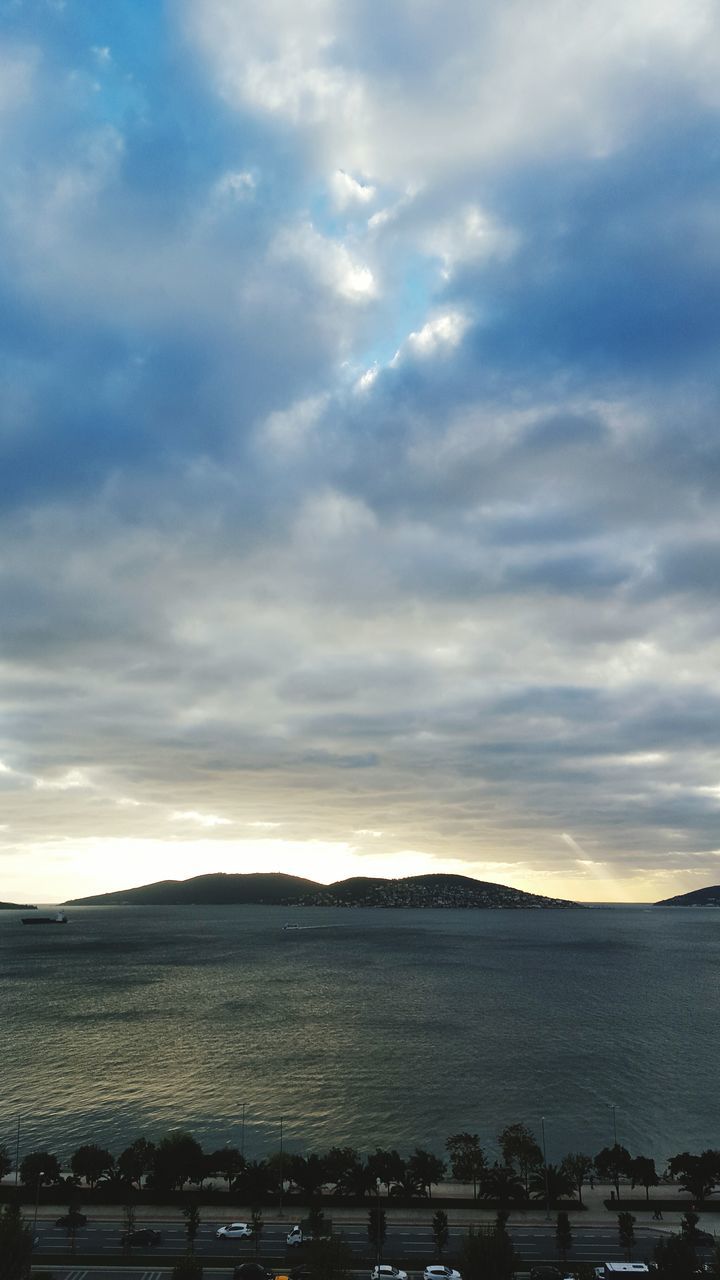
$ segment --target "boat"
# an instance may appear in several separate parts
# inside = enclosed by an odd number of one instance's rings
[[[64,912],[60,911],[53,915],[35,915],[21,918],[21,924],[26,925],[53,924],[68,924],[68,919]]]
[[[298,923],[287,922],[283,926],[283,930],[297,930],[303,927]]]

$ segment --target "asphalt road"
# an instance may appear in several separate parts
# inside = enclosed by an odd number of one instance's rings
[[[44,1257],[116,1256],[121,1253],[120,1236],[123,1226],[116,1220],[93,1219],[76,1233],[74,1255],[65,1230],[39,1217],[34,1262],[39,1265]],[[438,1261],[430,1227],[417,1224],[402,1225],[390,1222],[383,1251],[384,1260],[420,1270],[428,1263]],[[623,1260],[624,1254],[619,1242],[616,1224],[606,1226],[573,1227],[573,1245],[568,1254],[568,1267],[575,1263]],[[215,1231],[223,1219],[203,1219],[195,1244],[196,1254],[232,1264],[256,1257],[253,1242],[246,1240],[216,1240]],[[556,1258],[554,1222],[547,1225],[510,1225],[510,1232],[517,1251],[524,1262],[530,1263]],[[285,1242],[289,1223],[265,1221],[258,1255],[276,1268],[297,1265],[303,1258],[303,1248],[288,1248]],[[159,1217],[151,1225],[161,1232],[161,1244],[151,1247],[136,1247],[127,1258],[132,1266],[132,1256],[152,1257],[160,1268],[164,1261],[186,1250],[184,1223]],[[334,1219],[333,1224],[358,1254],[366,1257],[371,1253],[365,1224]],[[651,1259],[655,1244],[668,1231],[636,1226],[636,1244],[633,1255],[636,1260]],[[451,1254],[459,1245],[464,1231],[456,1227],[451,1230],[447,1252]],[[151,1280],[151,1272],[146,1272],[146,1280]]]

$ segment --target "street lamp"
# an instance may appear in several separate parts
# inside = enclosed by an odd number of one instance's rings
[[[280,1175],[279,1202],[279,1214],[282,1219],[283,1213],[283,1198],[284,1180],[283,1157],[283,1117],[280,1117],[280,1159],[279,1163],[280,1167],[279,1171]]]
[[[33,1225],[33,1235],[36,1232],[40,1192],[41,1182],[45,1175],[44,1170],[39,1170],[37,1180],[35,1205]]]
[[[617,1146],[618,1147],[617,1131],[616,1104],[610,1102],[608,1105],[612,1111],[613,1123],[613,1132],[614,1146],[613,1150],[614,1156],[615,1190],[618,1204],[620,1201],[619,1175]]]
[[[616,1111],[616,1104],[608,1104],[608,1105],[612,1111],[613,1121],[613,1128],[614,1146],[618,1146],[617,1134]]]
[[[542,1144],[543,1150],[544,1176],[546,1216],[546,1221],[551,1221],[549,1197],[548,1171],[546,1151],[545,1124],[544,1117],[541,1117]]]
[[[376,1273],[379,1280],[380,1273],[381,1253],[381,1246],[380,1242],[381,1234],[380,1225],[381,1227],[380,1211],[380,1194],[381,1180],[379,1176],[376,1179],[376,1219],[375,1224],[376,1242]]]

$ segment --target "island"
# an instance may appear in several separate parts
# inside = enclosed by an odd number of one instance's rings
[[[26,904],[20,904],[8,902],[0,902],[0,910],[37,910],[36,905]]]
[[[720,885],[706,887],[662,900],[654,904],[659,906],[719,907],[720,907]]]
[[[567,900],[535,894],[470,877],[438,873],[392,879],[373,877],[354,877],[327,885],[277,872],[238,874],[218,873],[198,876],[183,880],[168,880],[108,893],[69,900],[63,906],[108,905],[256,905],[412,908],[555,909],[581,908],[581,904]]]

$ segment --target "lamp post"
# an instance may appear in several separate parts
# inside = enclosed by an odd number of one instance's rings
[[[280,1179],[279,1202],[279,1211],[280,1217],[282,1217],[283,1211],[283,1187],[284,1183],[283,1160],[283,1117],[280,1117],[280,1159],[279,1163],[280,1167]]]
[[[545,1216],[547,1221],[551,1221],[549,1195],[548,1172],[546,1150],[545,1126],[544,1117],[541,1117],[541,1124],[544,1171],[545,1201],[546,1212]]]
[[[245,1105],[243,1102],[242,1107],[241,1137],[241,1154],[244,1158],[245,1140]]]
[[[39,1169],[37,1178],[36,1195],[33,1224],[33,1235],[36,1231],[39,1203],[39,1198],[41,1183],[44,1176],[44,1171]]]
[[[380,1225],[381,1221],[380,1216],[380,1193],[381,1181],[379,1177],[376,1178],[376,1219],[375,1224],[376,1242],[376,1272],[378,1280],[380,1276],[381,1251],[380,1240]]]
[[[613,1124],[613,1133],[615,1164],[615,1188],[618,1204],[620,1200],[619,1181],[619,1171],[617,1163],[617,1145],[618,1147],[617,1131],[616,1104],[610,1102],[609,1106],[612,1112]]]
[[[617,1134],[617,1125],[616,1114],[617,1106],[613,1103],[608,1103],[607,1106],[612,1111],[613,1133],[613,1143],[616,1147],[618,1143]]]
[[[20,1117],[18,1117],[17,1124],[16,1146],[15,1161],[15,1185],[17,1188],[19,1175],[19,1161],[20,1139],[20,1128],[21,1124]]]

